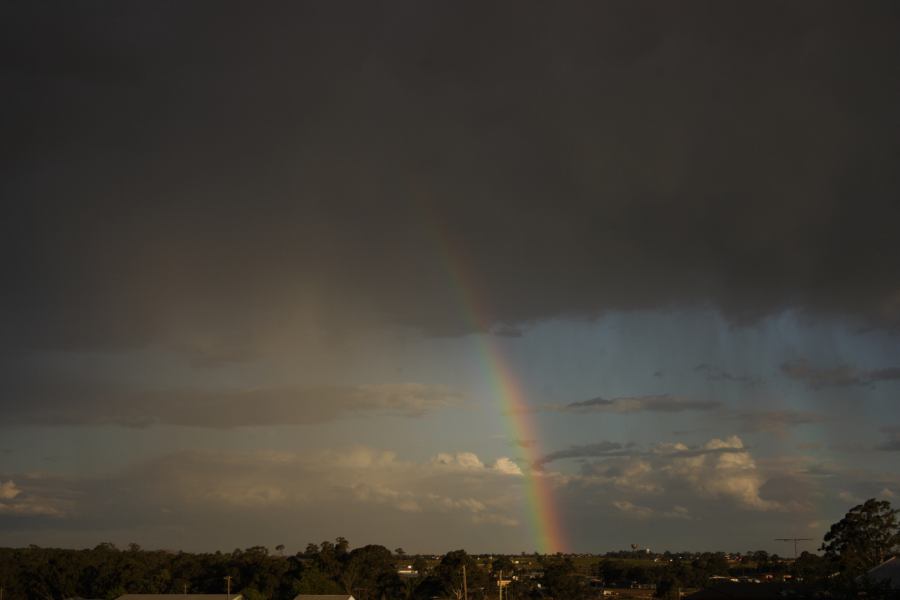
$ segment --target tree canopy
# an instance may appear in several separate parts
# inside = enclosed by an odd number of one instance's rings
[[[850,576],[858,575],[883,562],[900,544],[900,531],[897,520],[898,510],[892,508],[889,502],[872,498],[852,508],[840,521],[832,525],[825,537],[822,547],[826,557],[836,563],[840,570]]]

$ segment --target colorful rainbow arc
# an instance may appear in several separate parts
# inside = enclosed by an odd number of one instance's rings
[[[454,292],[466,318],[476,331],[481,358],[480,362],[496,396],[500,400],[511,437],[521,443],[527,464],[523,466],[528,514],[531,527],[536,539],[539,553],[564,552],[567,546],[549,481],[543,474],[536,472],[533,466],[541,455],[538,433],[533,414],[526,402],[522,387],[500,348],[488,332],[491,324],[486,310],[477,293],[476,279],[465,267],[464,254],[455,248],[448,236],[440,226],[435,225],[436,236],[439,242],[441,255],[452,281]]]

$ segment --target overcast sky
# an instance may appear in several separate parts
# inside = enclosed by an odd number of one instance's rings
[[[657,549],[790,550],[775,537],[820,537],[850,507],[873,495],[900,504],[900,352],[900,7],[894,2],[572,2],[568,3],[288,2],[257,6],[227,2],[8,2],[0,2],[0,279],[0,524],[4,545],[92,546],[102,541],[194,550],[285,544],[290,551],[337,536],[416,551],[533,551],[538,547],[525,498],[529,476],[551,490],[569,551],[606,551],[637,543]],[[523,439],[492,380],[484,344],[492,346],[521,386],[536,439]]]

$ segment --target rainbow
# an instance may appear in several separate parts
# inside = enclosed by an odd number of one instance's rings
[[[464,253],[455,247],[447,234],[438,221],[432,220],[439,244],[441,257],[452,282],[452,289],[468,323],[477,332],[475,336],[481,356],[480,363],[506,418],[505,422],[511,438],[521,444],[526,463],[522,468],[526,492],[527,512],[532,531],[536,539],[538,552],[546,554],[566,551],[567,545],[550,484],[545,475],[535,470],[534,464],[542,455],[534,413],[527,404],[525,394],[519,381],[501,349],[489,332],[492,323],[487,308],[477,292],[476,277],[466,268],[467,262]]]

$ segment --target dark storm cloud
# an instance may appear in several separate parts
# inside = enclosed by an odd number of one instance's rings
[[[374,324],[412,326],[437,335],[471,330],[443,258],[450,254],[485,308],[486,327],[502,333],[535,319],[677,305],[715,306],[740,322],[787,308],[859,317],[881,327],[900,323],[900,179],[897,174],[900,62],[897,3],[594,3],[497,7],[476,3],[282,3],[255,9],[231,2],[76,4],[17,3],[0,6],[0,127],[0,192],[5,201],[0,335],[8,348],[103,348],[152,344],[181,345],[193,334],[203,335],[227,357],[244,357],[271,332],[307,326],[336,333]]]
[[[322,423],[349,417],[386,415],[419,417],[459,402],[460,397],[449,389],[412,383],[321,387],[268,387],[249,389],[209,390],[205,389],[143,390],[101,383],[75,381],[31,382],[8,383],[0,402],[0,411],[4,416],[3,425],[86,425],[109,424],[127,427],[146,427],[154,425],[173,425],[210,428],[229,428],[280,425],[304,425]]]
[[[805,383],[814,390],[829,387],[867,386],[882,381],[900,381],[900,367],[896,367],[867,370],[845,365],[830,367],[817,367],[812,365],[805,358],[786,362],[781,365],[781,370],[786,376]]]
[[[679,412],[695,410],[704,411],[718,409],[722,403],[717,401],[697,400],[667,395],[651,395],[647,396],[621,397],[609,399],[600,397],[571,403],[564,406],[562,410],[580,412],[607,412],[622,413],[645,412]]]

